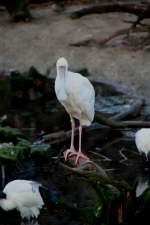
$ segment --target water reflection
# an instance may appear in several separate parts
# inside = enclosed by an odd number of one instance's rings
[[[38,221],[37,220],[33,220],[31,221],[23,221],[19,224],[22,225],[40,225]]]
[[[134,188],[137,181],[135,191],[136,197],[139,197],[149,186],[148,173],[147,176],[141,174],[143,170],[149,166],[147,161],[146,163],[138,153],[135,144],[134,135],[135,131],[131,129],[126,130],[108,129],[104,126],[99,127],[100,125],[86,132],[85,139],[86,147],[93,151],[92,157],[93,161],[97,162],[107,171],[108,175],[115,177],[115,178],[127,181]],[[2,110],[2,115],[0,119],[1,126],[8,126],[20,129],[28,139],[34,141],[41,132],[51,133],[57,131],[70,129],[70,122],[67,114],[55,100],[54,95],[50,102],[49,96],[49,92],[44,99],[38,96],[39,91],[36,96],[37,100],[34,101],[34,93],[30,91],[29,95],[26,95],[27,87],[22,90],[22,86],[18,90],[15,82],[13,92],[13,98],[10,98],[11,102],[10,106]],[[49,165],[49,159],[46,161],[44,157],[39,160],[39,156],[34,155],[34,157],[30,158],[16,166],[13,169],[8,167],[6,169],[6,179],[9,181],[14,178],[19,179],[29,179],[38,180],[39,182],[43,181],[44,184],[50,182],[58,187],[58,190],[62,191],[69,202],[78,202],[85,206],[93,206],[95,198],[93,191],[86,182],[77,177],[66,175],[63,170],[54,167],[56,165]],[[20,216],[17,220],[17,215],[12,212],[4,212],[0,210],[0,225],[46,225],[51,224],[55,225],[78,224],[82,224],[73,220],[77,218],[71,218],[61,209],[54,213],[42,212],[39,218],[39,221],[35,220],[29,221],[20,221]],[[97,97],[97,110],[104,112],[108,115],[124,112],[124,110],[128,107],[129,99],[122,99],[118,93],[112,97],[115,93],[111,91],[108,87],[104,94],[99,85],[96,87]],[[105,97],[105,99],[101,98],[101,91]],[[24,92],[23,95],[19,95],[19,91]],[[60,147],[55,145],[54,150]],[[22,81],[21,85],[26,85]],[[61,147],[64,148],[64,142]],[[53,84],[51,89],[53,92]]]

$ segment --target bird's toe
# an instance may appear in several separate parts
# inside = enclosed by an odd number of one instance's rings
[[[76,155],[77,153],[75,149],[68,149],[64,152],[64,156],[65,160],[66,161],[68,157]]]
[[[81,163],[82,162],[89,159],[86,155],[81,152],[78,152],[76,158],[75,163],[76,165]]]

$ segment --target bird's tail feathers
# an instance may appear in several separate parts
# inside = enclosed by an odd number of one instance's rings
[[[37,218],[40,212],[40,209],[36,207],[29,208],[25,207],[23,207],[20,209],[21,217],[24,218],[31,219],[29,218],[33,217]]]

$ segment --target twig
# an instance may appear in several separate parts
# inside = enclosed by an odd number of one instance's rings
[[[61,143],[67,140],[71,137],[71,130],[67,131],[60,131],[44,135],[40,136],[40,139],[39,139],[35,142],[42,143],[57,144]],[[89,137],[93,131],[96,131],[97,135],[99,131],[103,130],[104,134],[105,133],[109,132],[110,129],[107,127],[105,127],[97,123],[93,123],[89,128],[88,126],[85,130],[85,133],[86,137]],[[78,135],[78,126],[75,130],[75,136]],[[100,134],[99,137],[97,138],[100,138]]]
[[[69,137],[70,139],[71,134],[71,130],[67,131],[63,131],[55,132],[42,136],[42,142],[47,142],[51,144],[61,143],[62,142],[68,139]],[[75,135],[77,135],[78,128],[75,128]]]
[[[150,27],[145,27],[147,26],[142,27],[141,25],[141,27],[137,27],[131,26],[131,27],[123,29],[120,30],[114,33],[107,38],[106,38],[102,40],[97,41],[95,42],[99,45],[103,45],[110,41],[111,40],[119,36],[124,35],[129,35],[131,33],[145,32],[149,32],[150,28]]]
[[[84,176],[89,179],[96,181],[106,185],[106,184],[110,184],[116,187],[120,190],[124,189],[129,190],[130,190],[130,186],[127,183],[118,181],[106,175],[107,176],[100,175],[102,174],[100,172],[100,174],[93,171],[83,171],[82,169],[78,168],[73,168],[68,166],[61,162],[59,162],[59,165],[65,169],[66,169],[71,172]],[[106,174],[106,172],[104,173]]]
[[[150,122],[148,121],[117,121],[110,118],[105,117],[105,116],[98,112],[97,113],[95,117],[95,121],[96,121],[104,125],[105,125],[115,128],[139,128],[141,127],[150,128]]]
[[[97,157],[101,157],[104,158],[100,161],[113,161],[111,159],[105,156],[100,153],[95,152],[91,151],[88,152],[90,152],[94,155],[99,156]]]
[[[120,160],[120,163],[122,163],[126,165],[128,164],[123,163],[129,159],[124,155],[126,154],[123,154],[123,151],[126,149],[122,148],[119,152],[121,156],[123,159]]]
[[[124,113],[120,113],[110,118],[105,117],[104,115],[97,111],[96,110],[95,117],[95,121],[101,124],[106,125],[113,128],[124,128],[143,127],[150,127],[150,122],[140,121],[116,121],[122,119],[123,119],[130,115],[134,115],[134,116],[138,114],[144,102],[143,99],[137,99],[134,104],[123,112]],[[45,135],[42,136],[42,142],[47,142],[50,144],[58,144],[63,142],[70,138],[71,134],[71,130],[67,131],[61,131],[52,133]],[[94,130],[95,129],[100,130],[102,129],[101,125],[99,128],[97,125],[93,125],[92,129]],[[76,128],[75,131],[75,135],[78,135],[78,128]],[[91,128],[92,127],[88,128],[87,128],[85,133],[87,132],[88,134],[88,129],[90,130]]]
[[[59,162],[60,165],[66,169],[67,169],[72,172],[75,172],[82,175],[87,176],[91,175],[92,174],[104,177],[107,177],[107,175],[103,168],[98,165],[94,162],[90,160],[87,161],[83,164],[77,167],[72,167],[68,166],[65,164],[61,162]],[[91,168],[91,170],[87,170],[88,167],[88,169]],[[72,162],[71,160],[70,162]],[[89,166],[90,164],[90,168]]]
[[[149,32],[150,31],[150,27],[148,26],[142,26],[138,27],[132,26],[131,27],[123,29],[120,30],[115,32],[111,35],[108,37],[101,40],[91,38],[91,39],[79,41],[74,43],[70,43],[70,46],[80,47],[81,46],[102,46],[104,45],[113,39],[122,35],[129,35],[131,33],[145,32]]]

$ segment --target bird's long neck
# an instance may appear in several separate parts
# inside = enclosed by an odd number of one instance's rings
[[[68,71],[66,67],[66,69],[62,71],[58,68],[57,69],[57,74],[61,79],[65,79],[66,76]]]

